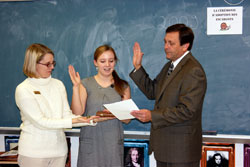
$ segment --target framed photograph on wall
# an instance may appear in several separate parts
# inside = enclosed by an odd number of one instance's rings
[[[5,144],[5,151],[9,151],[17,147],[18,145],[19,136],[4,136]]]
[[[136,165],[137,164],[141,165],[139,166],[142,167],[149,167],[149,163],[148,146],[148,142],[144,142],[138,141],[134,140],[136,141],[124,141],[124,166],[127,167],[131,167]]]
[[[211,146],[207,145],[209,146],[203,146],[202,149],[202,156],[201,167],[234,167],[234,148],[231,146]]]
[[[250,144],[244,144],[244,167],[250,167]]]
[[[6,136],[4,137],[5,143],[5,151],[9,151],[13,149],[18,149],[18,144],[19,136]],[[65,167],[71,167],[71,142],[70,138],[66,138],[67,142],[68,150],[68,155],[66,161]],[[17,161],[17,157],[16,156],[14,160],[13,158],[13,161]],[[8,159],[9,161],[12,159]],[[0,166],[1,167],[1,164]]]

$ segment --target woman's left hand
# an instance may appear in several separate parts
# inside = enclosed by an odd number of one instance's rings
[[[81,116],[82,117],[78,117],[73,119],[73,123],[90,123],[90,122],[92,119],[95,123],[95,119],[98,119],[100,117],[98,116],[83,117]]]

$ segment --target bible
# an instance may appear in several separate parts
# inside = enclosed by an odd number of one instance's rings
[[[105,117],[115,117],[111,112],[107,111],[97,111],[96,114],[96,116]]]

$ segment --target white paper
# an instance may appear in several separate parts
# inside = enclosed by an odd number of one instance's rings
[[[129,113],[134,110],[139,110],[139,109],[132,99],[128,99],[130,100],[126,100],[122,101],[109,104],[104,104],[104,107],[109,110],[112,114],[120,120],[131,119],[136,118]]]
[[[243,16],[243,8],[242,6],[240,7],[208,7],[207,10],[207,34],[210,35],[217,35],[236,34],[242,34],[243,28],[243,22],[242,24]]]

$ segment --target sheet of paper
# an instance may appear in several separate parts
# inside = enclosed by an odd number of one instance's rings
[[[136,118],[129,113],[134,110],[139,110],[139,109],[132,99],[129,99],[127,100],[122,101],[109,104],[104,104],[104,107],[107,109],[120,120],[131,119]]]

